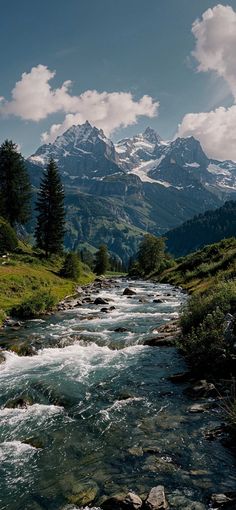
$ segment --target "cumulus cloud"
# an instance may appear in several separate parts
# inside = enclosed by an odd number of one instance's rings
[[[107,92],[99,93],[95,90],[91,91],[89,90],[78,96],[77,113],[70,113],[66,115],[64,121],[60,124],[56,124],[52,125],[49,132],[43,133],[42,138],[44,142],[52,141],[59,135],[74,124],[82,124],[87,120],[92,124],[99,128],[103,129],[108,136],[118,127],[126,127],[136,123],[139,116],[155,117],[157,114],[159,103],[153,101],[151,97],[146,95],[142,97],[139,101],[135,101],[131,93],[118,92],[108,93]]]
[[[56,124],[52,125],[48,133],[43,133],[43,141],[53,141],[55,137],[63,132],[72,125],[85,122],[87,120],[98,127],[103,128],[108,136],[115,129],[122,126],[127,126],[136,123],[139,116],[155,117],[158,112],[159,103],[155,101],[149,96],[145,95],[139,100],[135,100],[132,94],[127,92],[104,92],[100,93],[95,90],[89,90],[79,95],[72,95],[71,90],[72,82],[68,80],[63,83],[61,87],[57,88],[52,88],[50,81],[55,77],[55,71],[51,71],[45,65],[38,65],[37,67],[33,67],[29,73],[23,73],[20,80],[16,84],[12,91],[12,97],[11,101],[3,101],[0,106],[0,114],[5,115],[15,115],[25,120],[38,121],[47,118],[51,113],[61,112],[65,113],[65,117],[61,124]]]
[[[195,37],[196,41],[195,49],[192,53],[198,63],[197,68],[198,72],[205,72],[210,71],[223,78],[231,90],[235,104],[236,98],[236,56],[235,52],[236,44],[236,12],[229,6],[218,5],[213,8],[206,10],[203,14],[201,19],[197,19],[193,24],[192,28],[192,32]],[[193,113],[186,114],[178,128],[177,136],[193,136],[199,139],[209,157],[221,159],[231,159],[236,160],[236,135],[235,131],[236,119],[236,105],[232,104],[229,108],[219,107],[209,112]]]
[[[228,159],[236,160],[236,105],[234,105],[229,108],[220,107],[210,112],[194,113],[190,113],[185,116],[178,128],[177,136],[185,137],[191,135],[200,141],[204,150],[209,157],[221,160]]]
[[[234,97],[236,98],[236,61],[235,57],[236,39],[236,12],[229,6],[218,5],[213,8],[210,8],[203,13],[202,19],[198,19],[193,23],[192,32],[196,40],[196,45],[192,54],[198,62],[198,71],[214,71],[226,80],[231,90]]]

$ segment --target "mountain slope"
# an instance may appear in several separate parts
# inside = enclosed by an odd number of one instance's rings
[[[193,138],[177,139],[172,142],[164,142],[154,130],[147,128],[142,134],[122,140],[116,144],[109,140],[102,131],[87,122],[80,126],[73,126],[51,144],[43,145],[28,159],[27,164],[32,183],[37,190],[43,169],[52,156],[55,160],[60,170],[66,194],[67,220],[67,228],[66,242],[68,247],[76,248],[85,241],[96,247],[103,241],[126,262],[135,250],[141,235],[147,231],[157,235],[176,227],[196,214],[218,207],[236,192],[236,165],[231,162],[211,162],[203,152],[199,142]]]
[[[168,251],[177,257],[186,255],[199,249],[208,244],[214,243],[229,237],[236,236],[236,201],[228,201],[221,207],[215,210],[210,210],[191,219],[174,229],[166,233]]]

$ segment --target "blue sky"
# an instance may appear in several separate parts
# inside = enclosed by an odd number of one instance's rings
[[[218,107],[231,107],[234,102],[231,83],[216,64],[211,64],[210,71],[196,71],[197,66],[196,61],[191,54],[196,45],[196,38],[191,30],[193,22],[208,9],[217,6],[217,2],[204,0],[108,0],[56,0],[44,1],[12,0],[10,5],[6,0],[1,0],[0,32],[1,64],[0,94],[4,99],[0,104],[5,104],[8,100],[8,106],[0,110],[0,143],[7,137],[19,143],[25,155],[29,155],[41,144],[40,137],[43,132],[49,132],[52,125],[62,123],[65,115],[72,110],[62,111],[55,107],[53,111],[39,114],[40,119],[33,119],[31,114],[22,113],[15,105],[9,105],[12,90],[21,79],[22,73],[30,73],[32,69],[40,64],[55,74],[48,82],[53,89],[61,89],[63,82],[71,80],[70,95],[78,96],[88,90],[95,90],[99,93],[131,92],[133,101],[138,101],[145,95],[151,96],[153,103],[159,102],[158,116],[141,114],[137,116],[135,124],[123,128],[119,124],[114,129],[108,130],[114,140],[142,131],[148,125],[154,127],[163,138],[173,138],[179,125],[186,114],[213,111]],[[222,7],[229,5],[236,12],[236,0],[229,2],[220,1]],[[40,108],[40,88],[37,95]],[[190,129],[188,124],[183,134]],[[231,12],[232,24],[235,21]],[[23,100],[27,101],[27,92]],[[150,105],[145,110],[150,111]]]

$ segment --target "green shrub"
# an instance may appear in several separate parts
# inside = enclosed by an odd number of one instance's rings
[[[55,298],[50,292],[46,291],[40,291],[30,297],[17,306],[12,308],[11,315],[23,319],[27,319],[34,318],[45,313],[46,312],[52,309],[56,302]]]
[[[225,316],[228,312],[234,313],[236,309],[236,287],[234,282],[220,283],[214,288],[202,296],[195,295],[190,298],[182,313],[180,321],[182,334],[179,345],[194,367],[200,366],[203,371],[206,367],[213,372],[222,361],[224,356],[226,359],[230,346],[226,344],[224,336]]]
[[[0,255],[1,255],[7,252],[11,252],[15,251],[18,245],[18,242],[17,237],[15,232],[8,222],[0,217]]]
[[[61,270],[61,274],[64,278],[68,278],[77,281],[81,274],[81,264],[80,259],[77,253],[73,252],[71,252],[66,255],[65,260],[63,266]]]

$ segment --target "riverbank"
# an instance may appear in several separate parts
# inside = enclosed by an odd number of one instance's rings
[[[64,260],[60,257],[53,257],[46,259],[33,252],[32,248],[26,245],[21,253],[10,254],[0,258],[0,325],[3,324],[6,317],[11,315],[14,309],[40,292],[44,292],[52,297],[52,301],[55,305],[60,301],[67,296],[73,294],[76,290],[76,284],[83,285],[94,280],[94,275],[86,265],[82,264],[82,271],[78,282],[60,277],[59,273]]]

